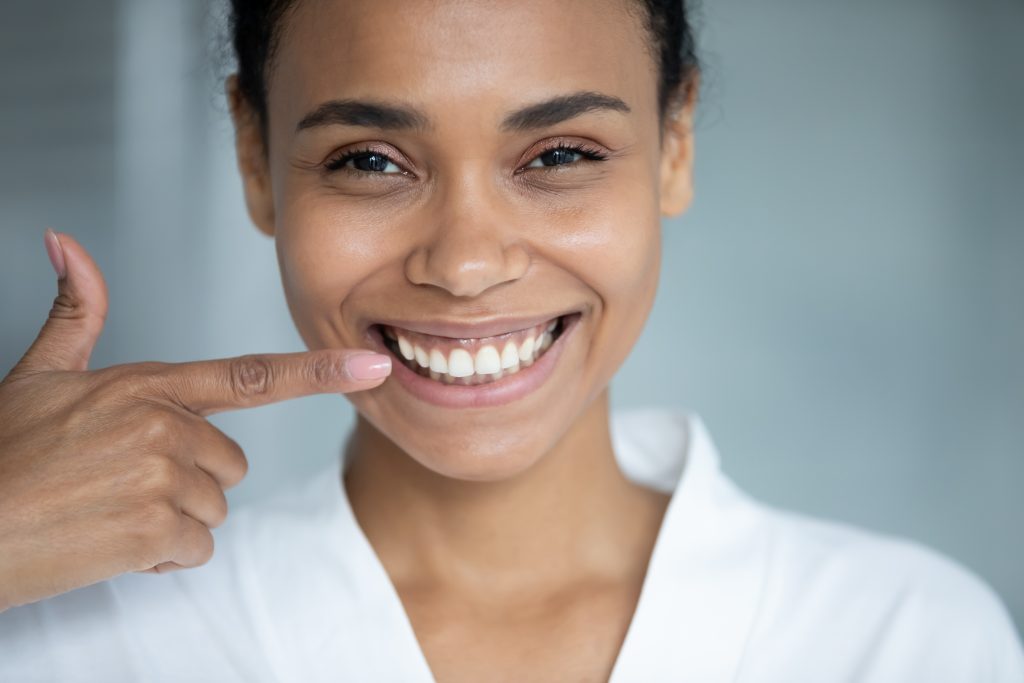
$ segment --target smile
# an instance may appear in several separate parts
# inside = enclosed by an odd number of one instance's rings
[[[384,344],[401,363],[421,376],[449,385],[454,384],[469,386],[490,383],[529,367],[545,353],[564,330],[564,316],[559,316],[536,326],[491,337],[461,339],[435,336],[391,326],[381,326]]]
[[[438,336],[385,324],[373,324],[369,330],[371,339],[395,358],[393,375],[398,384],[418,399],[445,408],[486,408],[504,405],[526,397],[547,384],[582,317],[582,312],[577,312],[556,316],[529,327],[490,336],[472,338]]]

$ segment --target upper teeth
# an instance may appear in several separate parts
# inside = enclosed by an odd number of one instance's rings
[[[413,361],[422,368],[429,368],[430,372],[455,378],[475,375],[495,375],[506,371],[515,372],[523,365],[530,365],[553,342],[552,333],[557,324],[555,319],[539,335],[529,334],[517,345],[515,341],[510,339],[498,344],[486,344],[476,349],[474,354],[470,349],[460,347],[454,348],[447,352],[435,347],[428,350],[418,343],[412,341],[399,330],[387,329],[387,337],[397,340],[399,352],[407,361]]]
[[[502,369],[506,369],[518,365],[521,359],[516,346],[514,342],[508,342],[504,347],[501,353],[500,360],[500,365]]]

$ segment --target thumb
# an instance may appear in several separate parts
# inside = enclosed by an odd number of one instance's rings
[[[108,299],[106,284],[98,267],[86,250],[76,240],[66,233],[57,233],[48,228],[44,237],[48,254],[58,275],[58,292],[47,319],[37,337],[22,358],[11,371],[11,375],[48,370],[86,370],[90,356],[103,327],[107,313]]]

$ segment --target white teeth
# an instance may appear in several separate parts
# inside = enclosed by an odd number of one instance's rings
[[[535,343],[535,339],[531,336],[525,339],[520,345],[518,351],[518,355],[521,362],[525,363],[532,362]]]
[[[431,349],[429,356],[429,367],[432,372],[439,373],[448,373],[448,364],[443,354],[438,349]]]
[[[414,357],[414,352],[412,344],[402,335],[398,335],[398,344],[401,354],[407,360],[412,360]]]
[[[559,323],[557,319],[547,325],[539,335],[526,337],[518,346],[513,340],[506,341],[500,351],[493,345],[485,345],[473,353],[465,348],[456,348],[446,355],[441,349],[427,351],[401,334],[384,327],[386,336],[396,342],[402,358],[411,362],[411,367],[419,367],[429,371],[424,373],[433,379],[446,384],[457,384],[476,383],[470,379],[455,381],[461,378],[470,378],[475,375],[487,376],[488,381],[493,381],[531,365],[537,357],[551,346],[554,340],[552,333]]]
[[[466,377],[474,374],[474,368],[473,359],[469,352],[462,348],[458,348],[451,351],[448,362],[448,373],[453,377]]]
[[[502,369],[507,369],[519,365],[520,360],[518,351],[514,342],[509,341],[505,346],[500,357]]]
[[[501,371],[502,367],[501,358],[495,347],[491,345],[485,345],[477,351],[475,358],[475,372],[482,375],[487,374],[495,374]]]

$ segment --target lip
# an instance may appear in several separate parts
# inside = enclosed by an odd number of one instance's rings
[[[385,325],[434,336],[456,339],[478,339],[506,334],[530,328],[562,316],[579,312],[579,309],[570,309],[555,313],[547,313],[526,317],[507,317],[471,322],[447,321],[442,320],[422,321],[395,318],[374,320],[368,327],[372,330],[375,325]]]
[[[559,359],[568,343],[572,339],[582,317],[581,312],[566,314],[565,329],[540,358],[529,366],[493,382],[477,385],[448,385],[420,375],[409,368],[388,349],[384,342],[379,325],[372,325],[367,335],[379,349],[393,358],[391,376],[416,398],[441,407],[461,409],[472,408],[486,408],[504,405],[525,397],[540,388],[553,373]],[[536,319],[539,323],[553,318],[549,316]]]

